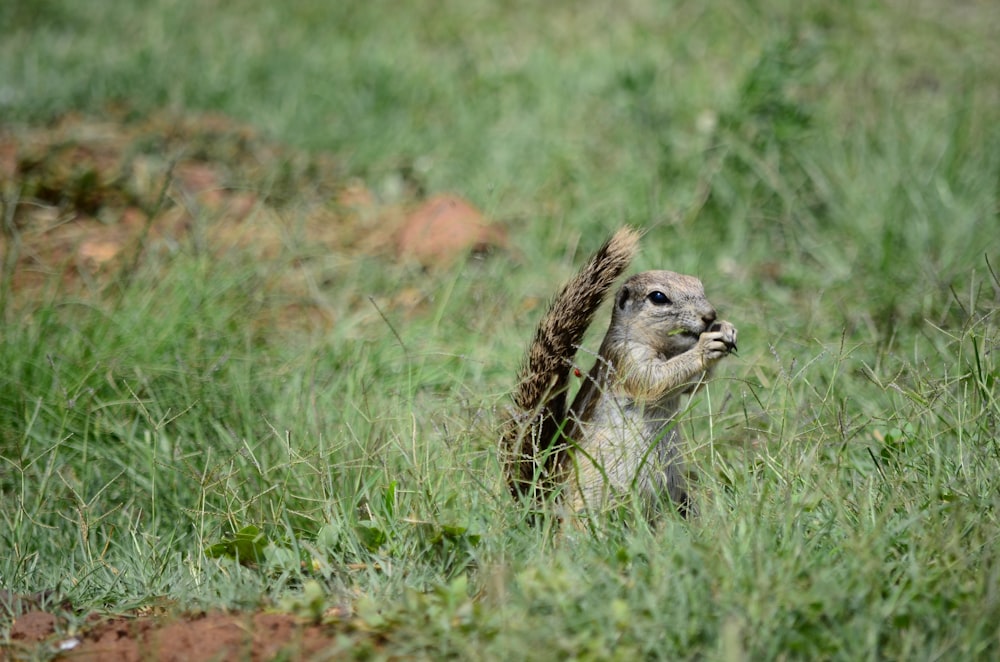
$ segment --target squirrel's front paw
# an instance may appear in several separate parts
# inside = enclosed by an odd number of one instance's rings
[[[715,361],[720,359],[724,356],[737,351],[737,328],[728,321],[717,321],[711,325],[708,331],[701,334],[698,342],[704,346],[705,358],[709,361]]]
[[[729,352],[735,353],[737,350],[737,329],[733,324],[727,321],[717,321],[710,327],[709,332],[718,332],[722,334],[722,340],[727,347]]]

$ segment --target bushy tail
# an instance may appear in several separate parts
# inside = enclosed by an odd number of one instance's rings
[[[567,387],[577,349],[596,312],[616,280],[629,265],[637,249],[640,234],[632,228],[622,228],[615,233],[587,262],[556,296],[539,324],[518,376],[518,381],[512,396],[514,406],[502,432],[501,445],[508,484],[514,496],[531,496],[539,500],[554,487],[552,481],[560,464],[558,434],[565,423],[567,404]]]

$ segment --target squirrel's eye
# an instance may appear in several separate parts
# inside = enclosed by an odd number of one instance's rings
[[[667,305],[671,304],[671,300],[662,292],[658,291],[652,291],[647,297],[649,301],[655,305]]]

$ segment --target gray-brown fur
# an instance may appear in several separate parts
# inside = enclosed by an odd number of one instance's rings
[[[515,407],[504,427],[501,442],[508,482],[513,494],[538,498],[553,487],[552,482],[560,454],[555,449],[560,428],[565,425],[568,381],[573,369],[573,358],[583,337],[605,296],[619,276],[627,269],[636,251],[639,234],[630,228],[623,228],[608,240],[554,298],[538,326],[519,375],[513,398]]]
[[[712,367],[736,347],[737,331],[730,322],[716,322],[716,311],[706,298],[702,284],[697,278],[667,271],[649,271],[628,278],[617,294],[611,324],[599,352],[599,357],[570,408],[567,435],[575,443],[567,502],[573,512],[592,511],[607,507],[636,488],[642,502],[651,508],[666,494],[684,514],[691,509],[680,450],[681,438],[674,419],[679,408],[681,395],[693,392],[707,377]],[[667,303],[654,303],[654,292],[665,296]]]
[[[513,493],[540,498],[563,482],[569,482],[563,499],[573,513],[593,512],[613,505],[636,489],[641,501],[651,508],[666,494],[685,515],[690,509],[684,468],[680,455],[681,438],[674,420],[683,394],[694,392],[718,361],[736,348],[737,331],[731,323],[718,320],[699,279],[667,271],[648,271],[629,278],[616,295],[612,320],[598,356],[570,408],[566,407],[568,381],[577,347],[608,289],[628,265],[636,249],[638,234],[625,228],[610,239],[556,297],[539,326],[514,393],[515,408],[505,426],[502,439],[507,477]]]

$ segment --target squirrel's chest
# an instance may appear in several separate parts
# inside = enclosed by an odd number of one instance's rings
[[[574,442],[585,452],[576,456],[576,466],[579,488],[592,501],[608,490],[620,490],[637,485],[643,492],[660,493],[671,488],[678,474],[680,435],[674,420],[679,402],[677,397],[656,402],[636,402],[626,397],[606,397],[597,404],[590,419],[578,425]]]
[[[624,448],[638,446],[648,449],[651,443],[672,441],[674,434],[672,430],[679,403],[679,397],[666,398],[653,402],[638,402],[624,395],[611,396],[605,395],[593,410],[591,418],[580,426],[584,438],[589,437],[598,443],[607,444]],[[578,443],[588,446],[587,439],[577,439]]]

